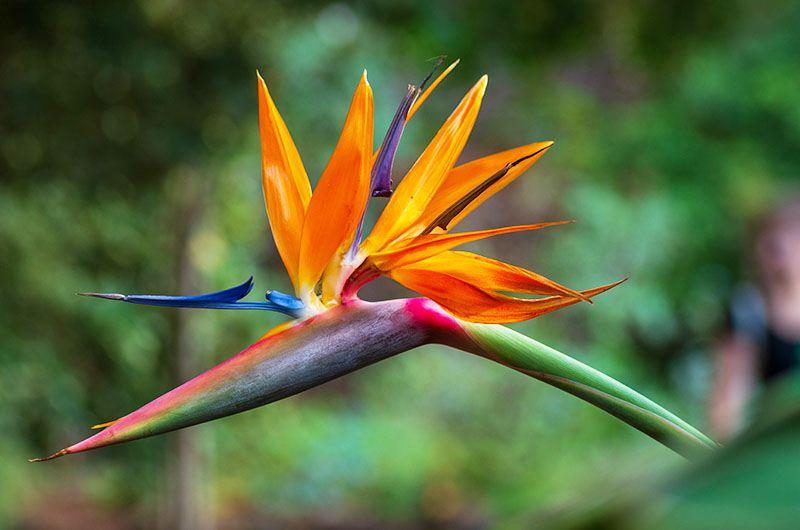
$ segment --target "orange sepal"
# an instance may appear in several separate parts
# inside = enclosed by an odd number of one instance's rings
[[[258,72],[259,123],[262,159],[262,183],[266,207],[270,225],[277,249],[293,284],[297,287],[297,275],[300,244],[305,214],[311,197],[310,184],[300,157],[283,120],[277,110],[270,96],[265,83]]]
[[[590,303],[580,292],[570,289],[534,272],[489,258],[468,252],[460,251],[447,251],[410,266],[412,268],[443,273],[462,280],[480,289],[487,291],[508,292],[539,295],[546,295],[567,296],[580,298]]]
[[[393,270],[387,275],[403,285],[429,298],[437,303],[446,311],[456,317],[470,322],[492,324],[503,324],[524,321],[579,302],[579,298],[560,296],[554,296],[537,299],[521,299],[481,289],[453,276],[444,273],[427,270],[410,268]],[[584,297],[590,298],[620,284],[623,280],[612,284],[580,292]]]
[[[299,280],[301,289],[312,289],[337,250],[347,245],[352,239],[357,225],[365,208],[369,193],[373,135],[373,102],[372,91],[364,72],[356,90],[338,143],[317,185],[307,210],[300,247]]]
[[[379,250],[405,232],[408,227],[414,225],[427,206],[434,194],[457,160],[469,136],[477,116],[487,83],[487,77],[483,76],[465,96],[400,183],[362,248],[368,253]]]
[[[475,160],[452,169],[437,190],[417,224],[418,231],[424,229],[441,214],[506,166],[525,156],[534,155],[515,166],[470,202],[448,223],[447,228],[451,229],[478,206],[491,196],[505,187],[536,162],[553,143],[549,141],[536,143],[511,149]]]
[[[385,272],[395,268],[407,266],[431,257],[460,245],[492,236],[509,233],[537,229],[575,222],[573,221],[562,221],[558,222],[541,223],[500,228],[472,232],[427,234],[401,241],[393,245],[390,249],[372,254],[367,258],[370,264]]]

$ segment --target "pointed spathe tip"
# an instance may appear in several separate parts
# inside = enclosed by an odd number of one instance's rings
[[[70,454],[70,451],[66,448],[58,452],[46,457],[42,458],[36,458],[27,460],[30,462],[39,462],[46,461],[58,458],[67,454]]]

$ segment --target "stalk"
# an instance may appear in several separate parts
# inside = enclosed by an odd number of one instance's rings
[[[499,363],[565,391],[602,409],[685,457],[691,459],[704,456],[719,446],[713,440],[674,414],[614,379],[556,350],[503,326],[467,323],[461,324],[471,340],[457,345],[461,349]]]
[[[418,298],[372,303],[354,299],[263,339],[235,356],[116,421],[101,425],[101,432],[39,461],[173,431],[261,406],[285,398],[392,356],[428,343],[441,343],[493,360],[566,391],[610,413],[686,457],[701,455],[716,447],[714,442],[686,422],[617,381],[555,350],[502,326],[466,323],[447,314],[430,299]]]

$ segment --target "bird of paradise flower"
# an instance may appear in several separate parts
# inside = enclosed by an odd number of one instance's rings
[[[94,426],[101,432],[39,461],[179,429],[270,403],[383,359],[427,343],[441,343],[494,360],[575,395],[607,411],[682,454],[695,455],[715,446],[714,442],[681,419],[613,379],[565,355],[497,324],[523,321],[590,298],[621,282],[583,291],[572,290],[531,271],[453,248],[481,238],[561,224],[543,223],[461,233],[450,232],[473,209],[514,180],[550,148],[552,142],[531,143],[455,167],[474,124],[488,82],[485,75],[471,88],[393,192],[391,179],[393,162],[404,127],[440,82],[457,65],[455,61],[424,90],[433,73],[417,88],[410,85],[378,150],[373,150],[373,95],[364,70],[355,92],[337,145],[312,194],[305,167],[261,76],[257,75],[263,187],[267,212],[275,243],[295,290],[294,296],[270,290],[266,302],[241,301],[252,289],[252,278],[240,286],[203,296],[167,296],[84,293],[97,297],[142,304],[221,309],[263,309],[281,312],[293,318],[273,329],[246,350],[118,420]],[[360,286],[386,275],[424,297],[369,303],[356,297]],[[361,241],[366,206],[371,197],[391,197],[370,234]],[[510,297],[507,292],[543,296],[539,298]]]

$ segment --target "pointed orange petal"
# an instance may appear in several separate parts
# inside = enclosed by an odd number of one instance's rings
[[[573,221],[542,223],[452,234],[448,233],[436,234],[427,234],[399,242],[389,250],[371,254],[368,258],[369,262],[380,270],[385,272],[395,268],[406,266],[429,258],[452,248],[469,242],[501,234],[530,230],[575,222]]]
[[[372,90],[364,73],[356,90],[338,143],[316,187],[307,210],[300,247],[299,278],[300,289],[313,289],[327,265],[339,248],[349,245],[367,202],[369,191],[373,133],[373,103]]]
[[[502,291],[529,294],[569,296],[584,299],[581,294],[534,272],[502,262],[472,253],[460,251],[448,251],[414,264],[408,268],[440,272],[464,281],[480,289],[487,291]]]
[[[576,303],[581,299],[571,297],[555,296],[538,299],[521,299],[486,291],[455,277],[442,273],[419,269],[395,269],[387,275],[405,286],[433,300],[449,313],[458,318],[472,322],[481,323],[501,324],[524,321]],[[621,283],[620,282],[580,292],[584,296],[589,298],[601,293]]]
[[[262,184],[269,221],[274,240],[279,253],[292,282],[297,287],[297,271],[301,236],[305,213],[311,197],[311,191],[308,179],[300,157],[288,131],[270,96],[263,79],[258,75],[259,122],[262,158]]]
[[[462,100],[399,185],[363,246],[364,250],[369,253],[379,250],[401,234],[418,220],[436,191],[455,163],[465,144],[476,119],[487,83],[487,77],[483,76]]]
[[[434,195],[418,223],[417,229],[422,230],[435,220],[440,215],[466,197],[509,164],[529,155],[533,155],[519,163],[470,201],[448,222],[447,228],[451,229],[462,219],[488,198],[505,187],[520,175],[542,156],[553,143],[549,141],[522,146],[478,159],[452,169]]]
[[[410,120],[411,117],[438,85],[455,67],[461,60],[457,59],[433,81],[429,87],[418,97],[409,110],[406,121]]]

